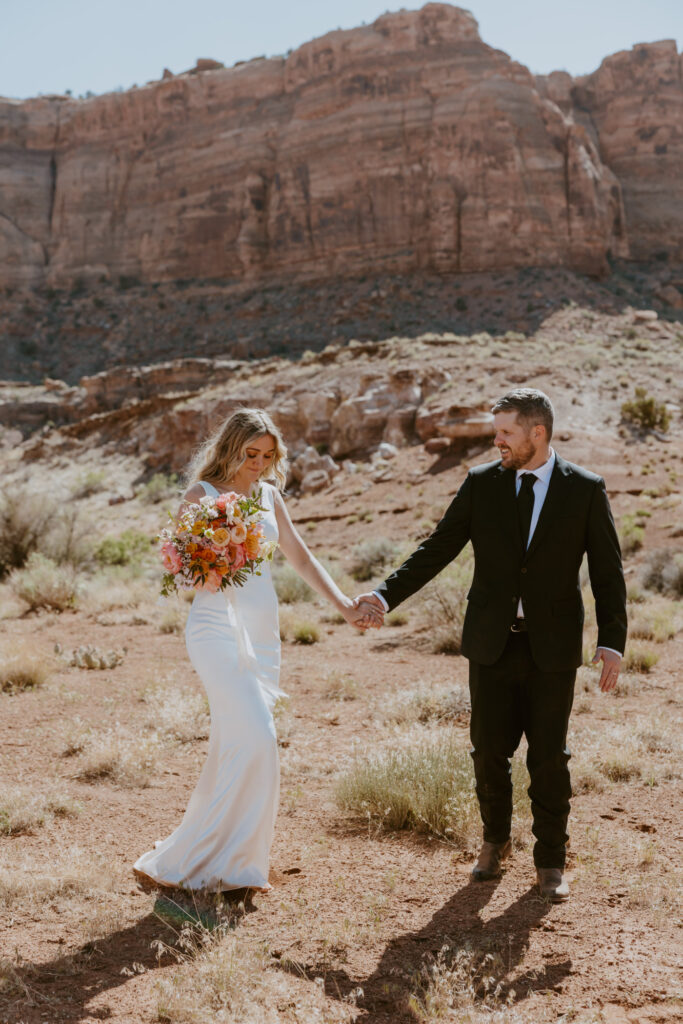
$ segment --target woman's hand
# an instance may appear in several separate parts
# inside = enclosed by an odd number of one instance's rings
[[[378,610],[373,606],[367,603],[360,604],[359,602],[348,599],[348,604],[341,609],[341,613],[348,623],[362,630],[370,628],[380,628],[383,624],[383,613]]]

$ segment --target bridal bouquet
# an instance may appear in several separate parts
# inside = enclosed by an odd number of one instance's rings
[[[230,492],[214,497],[204,496],[198,505],[191,504],[174,525],[161,531],[159,536],[161,557],[165,570],[162,581],[161,594],[167,596],[178,591],[201,587],[213,593],[231,586],[242,586],[250,574],[259,575],[259,567],[264,560],[272,558],[275,544],[265,540],[261,524],[264,510],[259,503],[261,495],[252,498]]]

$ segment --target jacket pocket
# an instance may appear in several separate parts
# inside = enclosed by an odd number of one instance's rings
[[[467,595],[467,600],[477,607],[485,607],[488,602],[488,596],[486,592],[480,588],[473,586],[470,589]]]

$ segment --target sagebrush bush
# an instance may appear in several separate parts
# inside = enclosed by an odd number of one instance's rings
[[[294,642],[300,644],[309,645],[318,642],[320,638],[320,634],[318,626],[314,623],[307,620],[299,620],[294,623],[292,631],[292,637]]]
[[[384,568],[395,560],[397,552],[397,546],[385,537],[374,537],[363,541],[356,545],[353,550],[349,570],[352,577],[358,581],[366,581],[371,579],[375,576]]]
[[[34,551],[29,556],[24,568],[14,570],[10,579],[12,590],[32,610],[46,609],[61,612],[75,606],[77,595],[77,577],[74,568],[67,564],[59,565],[49,557]]]
[[[428,632],[432,649],[437,653],[460,654],[462,640],[462,632],[467,606],[467,594],[470,586],[472,574],[472,564],[471,555],[466,554],[464,558],[452,563],[434,580],[421,591],[419,598],[422,621]]]
[[[302,601],[307,602],[313,601],[315,597],[315,592],[302,578],[288,562],[273,565],[272,573],[274,586],[279,602],[286,604]]]
[[[42,553],[58,563],[81,564],[90,557],[90,546],[87,536],[87,528],[74,510],[65,506],[55,498],[46,497],[44,493],[24,488],[19,488],[12,492],[5,492],[0,499],[0,578],[25,565],[30,555],[35,552]]]
[[[683,553],[667,548],[654,550],[646,557],[641,574],[641,581],[644,587],[674,597],[683,597]]]
[[[622,420],[643,429],[656,429],[664,432],[668,430],[670,423],[670,414],[665,404],[656,400],[653,396],[649,396],[645,388],[638,386],[635,389],[635,395],[633,399],[622,404],[621,410]]]

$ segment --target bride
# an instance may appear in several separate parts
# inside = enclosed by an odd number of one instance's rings
[[[280,645],[277,602],[269,562],[262,563],[260,576],[251,575],[243,587],[231,587],[222,592],[196,591],[188,618],[185,635],[189,657],[205,688],[210,704],[211,728],[207,759],[180,824],[172,834],[138,859],[133,869],[141,884],[218,891],[246,888],[269,891],[268,868],[279,790],[279,762],[272,708],[282,693],[279,687]],[[284,555],[306,582],[331,603],[350,624],[365,624],[363,615],[341,591],[306,546],[291,521],[281,493],[285,485],[287,451],[279,431],[265,411],[245,408],[234,412],[202,446],[189,466],[187,490],[178,515],[190,504],[229,490],[245,495],[261,494],[265,540],[278,542]]]

